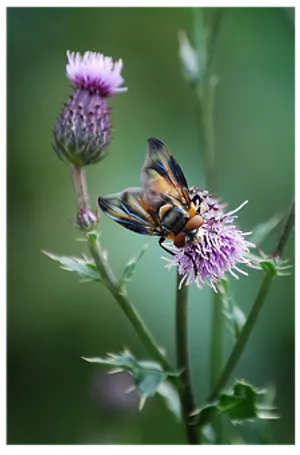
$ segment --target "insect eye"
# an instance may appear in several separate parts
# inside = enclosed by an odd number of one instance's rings
[[[186,240],[186,234],[183,232],[181,232],[177,234],[174,241],[174,245],[178,248],[181,248],[185,246]]]
[[[192,232],[195,230],[196,230],[202,226],[204,222],[203,218],[199,215],[197,215],[193,217],[186,223],[185,230],[188,232]]]

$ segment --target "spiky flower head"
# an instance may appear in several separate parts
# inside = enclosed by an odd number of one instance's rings
[[[96,163],[106,155],[111,136],[111,127],[110,112],[107,102],[107,98],[117,93],[126,91],[127,87],[119,87],[124,82],[121,75],[122,65],[122,60],[115,62],[109,57],[93,52],[85,52],[83,56],[77,53],[67,51],[68,62],[66,69],[67,78],[74,84],[74,91],[63,108],[54,128],[54,148],[57,154],[63,161],[79,166]]]
[[[119,92],[127,91],[127,87],[120,87],[124,81],[121,75],[123,64],[122,60],[120,58],[118,61],[114,62],[111,57],[107,57],[102,54],[94,52],[86,51],[82,57],[80,53],[67,51],[68,63],[66,67],[66,74],[70,81],[80,88],[95,90],[103,97],[113,96]]]
[[[208,192],[199,190],[192,190],[192,198],[197,194],[201,201],[201,211],[204,221],[195,240],[187,243],[183,248],[174,250],[175,256],[168,261],[167,267],[170,268],[174,266],[178,267],[179,273],[182,277],[180,288],[183,284],[190,285],[193,281],[200,288],[207,284],[217,292],[217,285],[221,280],[225,279],[228,273],[238,279],[237,273],[248,274],[238,266],[241,264],[251,266],[248,256],[250,249],[255,246],[244,238],[250,233],[245,233],[238,229],[234,223],[235,218],[237,218],[236,213],[248,202],[245,202],[235,210],[230,212],[224,213],[225,206],[220,204],[217,200],[212,198]]]

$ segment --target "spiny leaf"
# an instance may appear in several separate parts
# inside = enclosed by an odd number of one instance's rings
[[[51,259],[59,263],[62,270],[76,272],[79,276],[84,278],[89,281],[96,281],[100,282],[101,280],[97,268],[95,264],[92,260],[85,257],[79,258],[75,257],[61,256],[57,256],[49,252],[43,251],[43,253]]]
[[[199,426],[208,423],[216,417],[223,415],[229,418],[231,422],[235,424],[240,423],[244,423],[248,421],[253,421],[257,419],[275,419],[280,418],[274,412],[276,408],[272,406],[268,406],[263,403],[262,399],[266,391],[259,390],[248,383],[244,381],[237,381],[231,390],[221,393],[214,402],[206,405],[206,406],[199,410],[198,419]]]
[[[269,256],[265,254],[265,253],[261,251],[259,256],[252,253],[247,255],[247,258],[250,260],[253,267],[259,270],[263,270],[269,274],[273,277],[278,276],[286,276],[290,274],[289,270],[293,267],[288,264],[289,260],[284,260],[280,258],[273,255]]]
[[[169,376],[175,376],[173,372],[164,371],[160,365],[156,362],[150,361],[137,361],[129,351],[127,350],[119,354],[109,354],[104,358],[99,357],[93,358],[87,358],[83,357],[84,360],[91,363],[96,363],[104,366],[108,366],[112,367],[118,371],[128,371],[134,378],[135,388],[140,396],[140,402],[139,409],[143,408],[147,399],[148,398],[158,394],[163,397],[167,406],[176,417],[179,418],[180,412],[180,407],[179,398],[175,389],[166,381]]]
[[[221,299],[223,306],[223,310],[224,314],[227,318],[229,323],[229,329],[233,334],[236,339],[238,338],[243,327],[246,321],[246,318],[244,313],[235,301],[231,293],[230,289],[230,285],[228,280],[222,280],[218,285],[218,290],[220,293]]]
[[[148,247],[148,243],[146,243],[142,248],[138,255],[135,257],[131,258],[124,268],[122,275],[120,279],[119,284],[120,290],[124,287],[127,282],[129,282],[133,274],[135,273],[136,267],[139,261],[147,249]]]
[[[280,222],[282,220],[282,216],[281,214],[277,214],[273,216],[270,219],[265,222],[259,224],[253,228],[251,236],[249,237],[249,241],[255,244],[259,244],[260,245],[265,239],[276,227]]]

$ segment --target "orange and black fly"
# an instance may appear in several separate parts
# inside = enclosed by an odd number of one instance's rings
[[[171,240],[177,248],[182,248],[189,242],[199,239],[198,233],[204,222],[201,212],[201,199],[190,191],[185,177],[179,165],[166,146],[159,139],[149,138],[146,157],[142,170],[142,188],[128,188],[120,193],[99,197],[98,202],[100,207],[106,215],[127,229],[143,235],[160,236],[159,243],[161,247],[170,253],[175,254],[163,245],[164,240]]]

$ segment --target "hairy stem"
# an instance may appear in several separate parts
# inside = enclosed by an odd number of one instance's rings
[[[191,415],[195,410],[195,406],[191,383],[189,360],[188,339],[188,287],[184,286],[179,290],[179,284],[182,277],[177,273],[176,313],[176,344],[177,364],[177,368],[180,373],[179,379],[181,384],[180,396],[183,420],[185,426],[187,439],[190,444],[198,444],[200,443],[198,431],[195,425],[195,419]]]
[[[72,171],[73,183],[77,201],[78,213],[81,210],[90,208],[88,191],[86,183],[85,174],[83,167],[78,166],[74,166],[73,168],[72,166]]]
[[[95,233],[87,233],[87,243],[100,275],[106,287],[111,293],[133,326],[139,337],[153,358],[159,362],[165,370],[172,371],[172,368],[167,361],[157,345],[142,319],[135,309],[128,296],[119,288],[117,280],[113,273],[100,245],[98,237]],[[84,170],[83,168],[73,167],[72,171],[75,193],[79,211],[90,207]],[[176,384],[178,377],[169,377]]]
[[[209,400],[214,399],[226,384],[230,377],[238,362],[250,336],[263,306],[265,302],[275,275],[268,272],[262,283],[252,308],[245,324],[224,368],[219,380],[214,388]],[[277,257],[281,257],[291,234],[294,228],[295,218],[295,205],[293,201],[285,226],[279,239],[277,247],[275,251]]]

